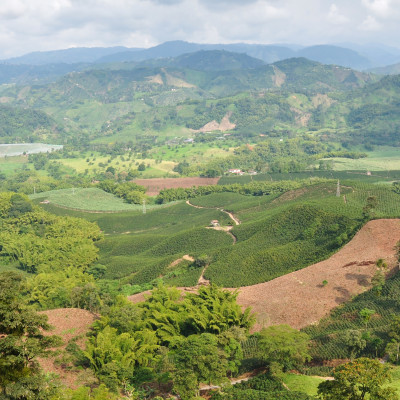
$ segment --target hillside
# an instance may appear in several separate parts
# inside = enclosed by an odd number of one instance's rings
[[[41,111],[28,108],[14,107],[0,104],[0,119],[2,122],[0,126],[0,143],[14,143],[38,141],[46,141],[59,142],[62,131],[54,120],[48,115]]]
[[[400,74],[400,63],[395,63],[397,64],[392,64],[387,66],[375,68],[370,70],[373,74],[374,73],[382,75],[395,75]]]
[[[238,301],[243,307],[251,306],[253,311],[257,313],[258,329],[264,326],[282,324],[288,324],[296,328],[302,328],[316,323],[334,308],[347,301],[371,287],[370,281],[377,269],[375,262],[382,257],[388,264],[387,273],[397,272],[397,259],[395,251],[395,245],[400,239],[400,219],[391,220],[372,220],[360,230],[352,240],[330,258],[326,260],[268,282],[252,286],[241,288],[239,292]],[[325,286],[322,281],[327,281]]]
[[[158,59],[151,61],[151,64],[157,64],[162,67],[169,66],[175,68],[208,71],[240,70],[243,69],[254,69],[262,66],[266,64],[257,58],[251,57],[245,54],[241,54],[220,50],[202,50],[202,51],[186,54],[167,60],[163,59],[159,60]],[[142,63],[145,65],[148,63]]]

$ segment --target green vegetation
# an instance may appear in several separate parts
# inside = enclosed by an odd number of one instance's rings
[[[94,188],[70,188],[38,193],[30,196],[31,199],[35,199],[42,201],[47,200],[52,204],[62,207],[85,211],[121,211],[128,210],[142,211],[142,205],[133,205],[126,203],[121,199],[115,197],[115,196],[100,189]],[[146,206],[151,208],[153,206],[151,205]]]
[[[174,393],[187,400],[199,394],[199,384],[219,384],[221,388],[210,393],[211,399],[312,400],[318,394],[323,399],[397,399],[388,385],[389,371],[373,359],[387,354],[390,364],[400,361],[400,274],[385,279],[385,260],[377,260],[371,289],[338,308],[320,322],[299,332],[285,325],[265,328],[255,335],[248,334],[255,318],[236,303],[237,292],[219,289],[215,284],[233,288],[267,281],[327,258],[347,243],[364,223],[373,218],[400,218],[398,136],[400,124],[399,75],[379,79],[373,75],[299,59],[284,60],[269,66],[243,55],[208,52],[143,63],[116,63],[69,74],[50,84],[1,85],[0,143],[60,143],[65,147],[54,152],[1,158],[0,166],[0,236],[0,398],[26,400],[144,399]],[[49,328],[45,317],[32,311],[64,307],[81,308],[99,314],[83,347],[72,341],[59,351],[58,363],[65,369],[90,371],[91,378],[76,390],[59,390],[52,376],[45,376],[36,362],[56,341],[42,332]],[[156,198],[147,197],[143,188],[132,181],[137,177],[196,176],[222,177],[216,186],[163,189]],[[183,296],[163,285],[196,286],[202,276],[211,283]],[[228,379],[259,366],[261,375],[231,386]],[[336,380],[320,382],[319,378],[287,374],[292,368],[310,374],[333,374]],[[153,289],[146,302],[130,304],[125,296]],[[323,361],[348,358],[354,360],[332,371]],[[242,169],[244,176],[229,175],[228,169]],[[331,283],[321,278],[321,284],[329,289]]]

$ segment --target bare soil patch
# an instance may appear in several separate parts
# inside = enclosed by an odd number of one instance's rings
[[[59,335],[63,340],[63,345],[56,349],[59,354],[49,358],[44,359],[40,359],[40,364],[45,371],[59,375],[61,382],[67,386],[73,388],[80,386],[85,381],[92,379],[92,376],[87,376],[81,371],[74,371],[67,362],[63,363],[56,362],[65,354],[65,346],[72,340],[76,340],[76,344],[83,349],[86,341],[86,335],[96,318],[96,315],[86,310],[71,308],[65,309],[57,309],[40,312],[47,315],[49,324],[55,329],[45,334],[50,335]]]
[[[183,178],[164,178],[142,179],[138,179],[134,180],[134,182],[147,188],[146,194],[150,196],[159,195],[160,190],[164,189],[175,188],[190,188],[196,186],[216,185],[220,178],[190,177]]]
[[[180,263],[185,260],[193,262],[194,260],[194,258],[187,254],[178,259],[173,261],[168,267],[168,268],[172,268],[179,264]]]
[[[286,74],[282,71],[277,68],[278,67],[273,66],[274,71],[274,75],[272,77],[275,86],[280,87],[285,83],[286,79]]]
[[[368,222],[355,236],[351,241],[335,254],[328,259],[300,270],[261,284],[239,288],[238,302],[244,307],[252,307],[253,311],[257,313],[257,322],[255,330],[259,330],[264,326],[279,324],[288,324],[295,328],[300,328],[316,323],[334,308],[366,290],[370,287],[370,281],[376,270],[375,261],[382,257],[388,264],[388,273],[394,272],[398,267],[394,248],[400,237],[400,219],[383,219]],[[329,283],[325,286],[321,283],[325,280]]]
[[[299,188],[301,189],[297,189],[286,192],[272,201],[272,203],[278,203],[285,202],[291,200],[293,200],[301,196],[307,192],[307,188]]]
[[[214,120],[206,124],[201,128],[198,130],[194,130],[194,132],[206,132],[219,131],[223,132],[234,129],[237,125],[229,121],[230,116],[231,118],[232,112],[228,112],[222,119],[220,123]]]

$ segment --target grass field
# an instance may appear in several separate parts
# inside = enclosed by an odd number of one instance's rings
[[[286,373],[283,377],[283,381],[289,389],[291,391],[295,391],[307,393],[308,395],[315,396],[317,395],[318,386],[324,379],[318,377]]]
[[[12,157],[0,157],[0,172],[8,176],[12,175],[23,167],[27,167],[28,169],[32,169],[32,166],[28,164],[28,160],[27,157],[23,156],[16,156]]]
[[[85,156],[77,158],[66,158],[58,160],[60,162],[64,165],[73,169],[78,173],[82,173],[86,171],[90,174],[98,172],[105,171],[107,167],[112,167],[119,171],[127,171],[131,169],[137,169],[139,164],[144,163],[147,168],[139,175],[142,177],[158,177],[170,175],[173,176],[178,176],[178,174],[172,171],[176,163],[169,161],[163,161],[159,162],[153,159],[129,159],[128,155],[122,156],[118,156],[113,159],[105,156],[101,156],[96,152],[92,157],[88,152]]]
[[[359,159],[337,158],[325,159],[334,161],[334,170],[339,171],[353,170],[364,171],[383,171],[400,170],[400,148],[381,146],[375,150],[367,153],[368,157]]]
[[[134,211],[138,211],[142,210],[142,205],[137,205],[125,203],[123,200],[101,190],[96,188],[73,188],[69,189],[65,189],[55,190],[47,192],[43,192],[31,195],[30,198],[34,200],[48,200],[53,204],[62,207],[81,210],[92,211],[122,211],[127,210]],[[158,206],[148,206],[148,208],[156,207]]]

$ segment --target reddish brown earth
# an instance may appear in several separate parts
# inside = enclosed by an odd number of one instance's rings
[[[351,241],[335,254],[328,259],[300,270],[261,284],[240,288],[239,292],[238,301],[243,307],[252,307],[253,311],[257,313],[257,324],[254,330],[258,330],[265,326],[284,323],[296,328],[300,328],[316,323],[334,308],[369,288],[371,279],[377,269],[375,263],[379,258],[383,258],[388,264],[388,274],[398,269],[395,246],[400,239],[400,219],[383,219],[368,222],[355,236]],[[325,280],[328,282],[325,286],[321,283]]]
[[[59,375],[61,382],[69,387],[74,388],[91,381],[92,377],[90,372],[78,371],[70,369],[71,365],[66,360],[60,364],[59,362],[65,353],[65,346],[72,340],[77,338],[76,342],[79,347],[83,348],[86,340],[86,335],[97,316],[86,310],[71,308],[66,309],[57,309],[40,312],[48,315],[48,322],[54,329],[45,333],[49,335],[59,335],[63,340],[63,345],[56,349],[57,354],[53,357],[44,359],[40,359],[40,364],[45,372],[50,372]]]
[[[147,188],[146,195],[153,196],[159,194],[160,190],[164,189],[173,188],[190,188],[194,186],[198,186],[215,185],[218,183],[219,177],[215,178],[191,177],[187,177],[183,178],[164,178],[142,179],[135,179],[134,182]]]
[[[349,243],[328,259],[305,268],[267,282],[246,287],[239,288],[238,303],[244,307],[251,307],[257,316],[257,323],[254,330],[259,330],[264,326],[279,324],[288,324],[295,328],[300,328],[316,323],[334,308],[366,290],[370,287],[371,278],[377,270],[375,263],[379,258],[383,258],[388,264],[387,274],[393,273],[398,267],[395,246],[400,239],[400,219],[382,219],[368,222],[355,236]],[[131,301],[136,302],[145,301],[145,296],[149,291],[128,297]],[[197,288],[178,288],[186,292],[193,292]],[[326,280],[328,282],[325,286],[321,283]]]

